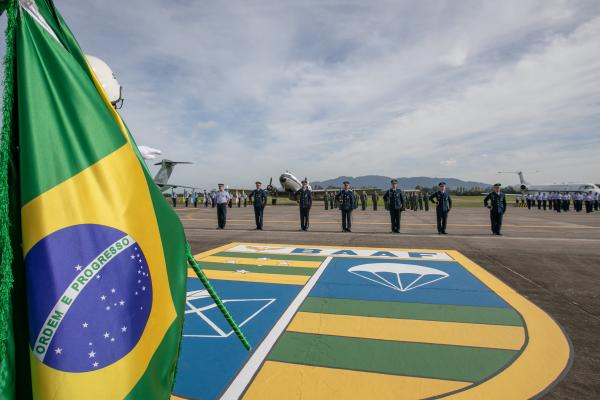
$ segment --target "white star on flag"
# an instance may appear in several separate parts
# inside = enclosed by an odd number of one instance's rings
[[[83,328],[87,328],[88,327],[88,323],[86,322],[85,321],[82,325]]]
[[[62,354],[62,350],[60,347],[55,349],[55,353],[58,355]]]
[[[126,332],[127,330],[127,326],[123,326],[121,329],[122,332]]]
[[[107,332],[105,332],[103,336],[105,337],[103,338],[107,338],[111,335]]]
[[[107,296],[103,295],[100,297],[103,302],[106,298],[106,297]]]
[[[78,264],[79,265],[75,266],[75,270],[77,271],[81,271],[83,267],[82,266]]]
[[[92,350],[90,353],[88,353],[89,358],[95,358],[96,353]]]
[[[124,300],[120,300],[119,303],[120,306],[122,306],[126,303],[125,302]]]
[[[98,367],[99,363],[98,362],[94,362],[93,365],[93,367]]]
[[[131,255],[131,258],[132,260],[136,258],[135,257],[134,255]]]
[[[113,338],[110,339],[111,342],[114,342],[115,340],[114,336]]]
[[[113,287],[111,290],[111,293],[115,293],[116,291]]]

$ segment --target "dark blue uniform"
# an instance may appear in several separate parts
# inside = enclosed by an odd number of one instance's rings
[[[400,231],[401,212],[405,209],[405,200],[403,192],[399,189],[390,189],[385,192],[383,197],[385,202],[388,204],[388,208],[390,215],[392,232],[399,233]]]
[[[254,208],[256,227],[257,229],[262,230],[263,225],[263,221],[264,209],[267,203],[267,191],[263,189],[256,189],[251,192],[250,196],[252,200]]]
[[[342,188],[335,197],[338,203],[338,206],[341,211],[342,215],[342,227],[343,231],[347,232],[351,232],[351,216],[352,212],[357,206],[357,202],[356,197],[354,193],[351,189],[346,190]]]
[[[306,231],[309,226],[309,217],[310,209],[312,206],[312,191],[307,188],[302,188],[295,192],[295,197],[299,204],[301,230]]]
[[[438,191],[430,195],[429,200],[436,204],[436,213],[437,227],[438,233],[442,234],[446,234],[447,216],[452,207],[452,201],[450,196],[448,192]]]
[[[490,207],[490,212],[491,228],[494,235],[500,235],[502,225],[503,215],[505,213],[507,206],[506,197],[504,193],[500,192],[491,192],[485,197],[484,202],[484,206],[488,208],[488,202],[490,202],[489,209]]]

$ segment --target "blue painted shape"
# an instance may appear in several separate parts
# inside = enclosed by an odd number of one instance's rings
[[[462,266],[456,262],[446,262],[423,260],[409,260],[350,258],[334,258],[328,265],[320,279],[309,294],[314,297],[407,302],[420,303],[496,307],[509,307],[509,305]],[[368,280],[347,271],[357,264],[392,263],[418,265],[437,269],[449,273],[448,277],[426,285],[404,292],[392,289]],[[409,282],[417,276],[409,275],[404,277]]]
[[[196,314],[188,313],[185,318],[183,343],[181,348],[174,394],[193,399],[217,399],[247,360],[251,353],[246,351],[234,333],[223,339]],[[277,299],[244,325],[242,330],[255,350],[300,291],[303,286],[230,281],[210,280],[223,300],[238,299],[268,299],[273,298]],[[249,302],[233,302],[227,301],[226,305],[235,319],[239,323],[250,316],[265,303]],[[210,309],[205,313],[225,334],[230,331],[228,324],[217,309]],[[204,289],[198,279],[188,279],[188,291]],[[211,300],[201,299],[191,301],[196,308],[210,305]],[[185,337],[192,334],[197,335],[211,334],[215,337]]]

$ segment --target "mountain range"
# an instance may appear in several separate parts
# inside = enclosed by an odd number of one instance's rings
[[[460,179],[454,178],[424,177],[399,177],[398,180],[399,187],[403,189],[413,189],[417,186],[425,188],[430,188],[436,186],[441,182],[446,182],[450,189],[454,189],[461,187],[468,189],[475,188],[486,188],[492,185],[487,183],[472,181],[465,181]],[[372,187],[382,189],[389,188],[392,177],[377,175],[367,175],[355,177],[342,176],[332,179],[311,182],[311,186],[324,188],[335,187],[340,187],[343,181],[349,181],[352,187],[357,188],[363,188]]]

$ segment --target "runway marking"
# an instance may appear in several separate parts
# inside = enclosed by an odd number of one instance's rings
[[[574,225],[573,223],[569,223],[569,225],[525,225],[503,224],[503,228],[534,229],[600,229],[600,226]],[[447,228],[458,227],[484,227],[489,229],[490,225],[488,224],[461,224],[449,223]],[[390,222],[369,222],[353,221],[353,225],[382,225],[389,226]],[[310,220],[310,224],[340,225],[339,221]],[[408,226],[414,226],[435,227],[436,223],[402,223],[401,227]],[[297,224],[297,221],[293,220],[267,220],[267,225],[280,223],[285,224]],[[254,223],[254,220],[228,219],[227,223]],[[212,222],[216,223],[216,219],[182,218],[186,221],[197,221]]]
[[[499,237],[491,235],[487,235],[483,236],[479,235],[468,235],[452,234],[446,235],[428,234],[402,233],[396,238],[408,237],[429,238],[439,238],[440,240],[463,239],[481,239],[497,241],[508,240],[531,241],[555,241],[600,243],[600,239],[574,238],[565,238],[541,237],[505,236]],[[321,235],[348,235],[347,233],[335,231],[310,231],[303,234],[308,236]],[[389,237],[391,233],[381,232],[362,232],[356,231],[351,234],[354,236],[368,235],[372,237]],[[185,228],[188,230],[213,231],[210,228]],[[284,233],[292,233],[296,231],[282,230],[271,231],[271,232]],[[249,230],[243,229],[239,229],[235,232],[252,232]]]
[[[521,327],[465,323],[386,318],[298,312],[288,328],[288,331],[305,333],[353,337],[372,339],[452,345],[460,346],[481,347],[514,350],[519,350],[525,342],[525,330]]]

